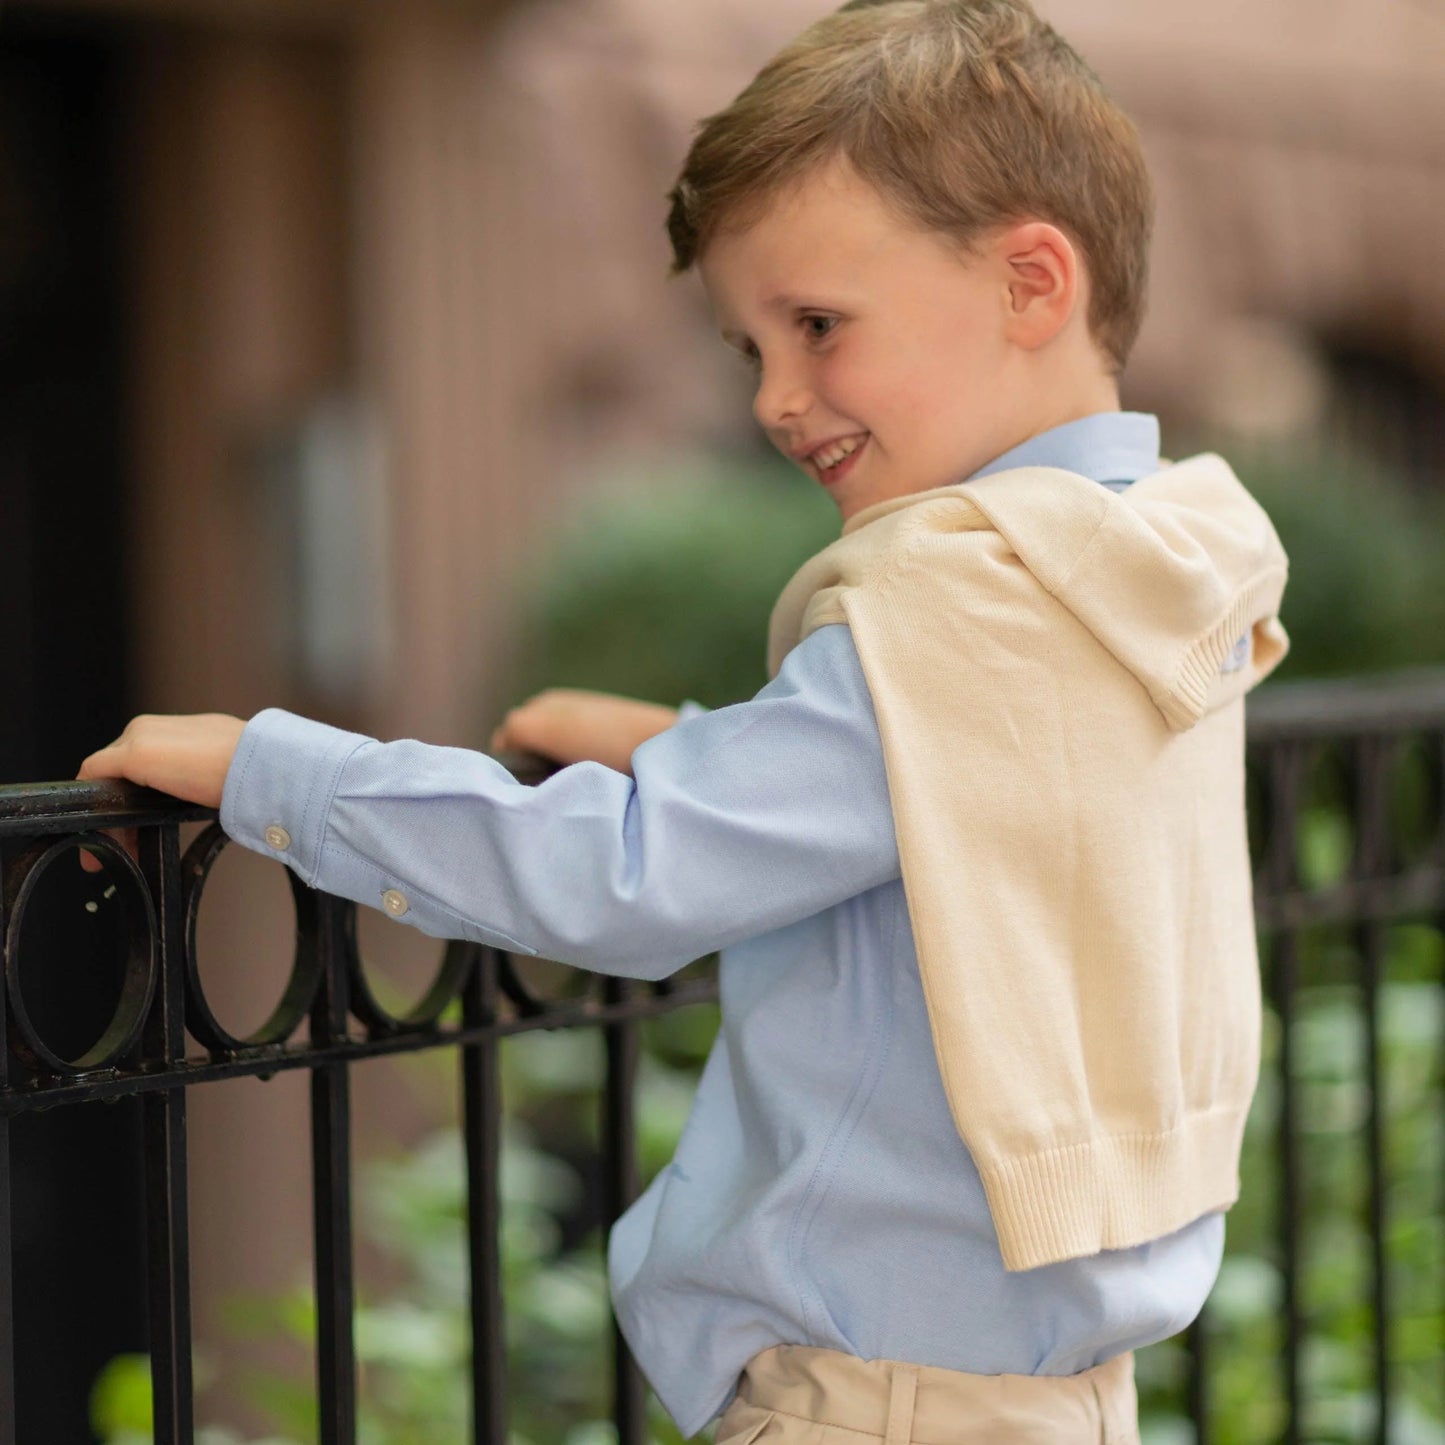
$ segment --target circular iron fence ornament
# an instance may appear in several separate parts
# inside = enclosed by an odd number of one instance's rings
[[[212,824],[193,841],[182,861],[185,931],[186,1018],[189,1031],[204,1047],[221,1054],[283,1044],[293,1035],[311,1008],[322,975],[323,959],[319,949],[304,942],[309,931],[300,925],[317,897],[287,868],[297,920],[296,944],[291,971],[281,999],[264,1023],[252,1033],[239,1037],[220,1025],[207,1001],[199,971],[197,940],[198,917],[205,883],[217,859],[230,840],[217,824]]]
[[[394,1014],[381,1005],[367,980],[357,934],[355,906],[347,909],[343,925],[346,955],[349,967],[351,1012],[375,1035],[388,1035],[430,1028],[439,1022],[447,1007],[458,998],[481,951],[480,945],[458,940],[447,942],[436,976],[417,1003],[404,1013]]]
[[[127,1056],[139,1040],[155,991],[159,971],[157,950],[158,924],[152,897],[139,867],[127,851],[107,835],[93,832],[73,835],[38,852],[13,887],[8,887],[4,969],[14,1052],[36,1073],[72,1077],[111,1067]],[[79,847],[101,856],[121,873],[116,895],[127,912],[125,935],[126,960],[119,998],[113,1015],[97,1042],[77,1059],[65,1059],[44,1043],[32,1024],[25,1003],[19,965],[20,943],[25,914],[43,874],[60,856],[72,854]]]

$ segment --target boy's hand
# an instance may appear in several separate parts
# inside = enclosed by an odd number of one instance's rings
[[[211,808],[219,808],[226,775],[246,723],[230,715],[206,714],[185,716],[138,716],[131,721],[117,740],[83,760],[77,776],[81,779],[126,779]]]
[[[182,716],[140,716],[132,719],[118,739],[85,759],[77,775],[82,780],[126,779],[211,808],[219,808],[226,775],[245,725],[242,719],[220,714]],[[90,854],[82,854],[82,866],[88,871],[98,871],[102,863]]]
[[[631,754],[637,746],[675,724],[678,715],[675,709],[603,693],[573,689],[547,689],[509,712],[494,732],[489,745],[491,752],[514,751],[534,753],[564,765],[580,761],[597,761],[622,773],[631,773]]]

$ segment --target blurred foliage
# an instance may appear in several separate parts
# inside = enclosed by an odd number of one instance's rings
[[[534,571],[546,581],[533,600],[531,641],[514,686],[518,697],[551,685],[590,687],[674,703],[689,697],[714,707],[749,696],[763,683],[767,615],[790,574],[838,533],[837,513],[818,490],[776,464],[711,462],[601,491]],[[514,1445],[612,1445],[608,1314],[597,1199],[602,1039],[593,1031],[520,1035],[504,1043],[503,1256]],[[1315,926],[1300,933],[1291,1031],[1300,1132],[1299,1292],[1304,1324],[1304,1441],[1317,1445],[1373,1440],[1373,1313],[1366,1128],[1370,1096],[1357,929]],[[1299,462],[1256,456],[1236,468],[1273,516],[1293,563],[1284,616],[1294,647],[1281,673],[1300,677],[1445,661],[1445,570],[1437,567],[1441,517],[1437,503],[1406,497],[1373,467]],[[1379,1015],[1387,1186],[1386,1229],[1394,1445],[1445,1445],[1445,1322],[1436,1284],[1445,1272],[1442,1129],[1445,936],[1422,922],[1385,927]],[[447,1128],[409,1154],[372,1166],[362,1175],[362,1232],[396,1264],[404,1284],[384,1298],[363,1300],[356,1318],[364,1445],[464,1439],[467,1346],[462,1157],[457,1131]],[[1242,1197],[1229,1216],[1226,1257],[1205,1318],[1212,1438],[1222,1445],[1256,1445],[1278,1437],[1284,1419],[1282,1226],[1277,1146],[1281,1020],[1267,1007],[1261,1082],[1246,1130]],[[716,1024],[716,1009],[693,1007],[644,1025],[638,1138],[644,1180],[669,1160]],[[1325,771],[1304,803],[1297,852],[1304,887],[1325,888],[1344,874],[1353,842],[1345,789]],[[1184,1445],[1194,1437],[1183,1410],[1187,1362],[1182,1336],[1138,1353],[1145,1445]],[[144,1361],[115,1361],[96,1386],[95,1420],[108,1445],[150,1438]],[[270,1377],[252,1383],[282,1441],[311,1445],[315,1404],[309,1384]],[[312,1338],[315,1315],[308,1286],[288,1298],[237,1302],[235,1326]],[[1395,814],[1426,830],[1423,774],[1407,772]],[[648,1412],[654,1445],[680,1445],[654,1398]],[[1261,964],[1269,975],[1271,940],[1261,939]],[[213,1431],[206,1445],[231,1445],[232,1437]]]
[[[661,474],[607,480],[581,502],[577,515],[553,537],[530,571],[542,581],[524,614],[524,643],[512,693],[520,699],[549,686],[591,688],[675,704],[688,697],[713,708],[750,697],[765,683],[767,622],[779,592],[800,565],[841,533],[837,509],[818,486],[780,459],[699,458]]]
[[[1445,492],[1421,495],[1374,458],[1335,450],[1314,455],[1277,446],[1234,453],[1225,449],[1241,479],[1268,512],[1290,558],[1290,578],[1280,614],[1291,639],[1291,651],[1274,676],[1279,679],[1349,675],[1445,663],[1445,569],[1439,564],[1445,529]]]

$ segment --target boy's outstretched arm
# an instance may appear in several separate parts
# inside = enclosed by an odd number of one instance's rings
[[[595,762],[577,762],[536,787],[522,785],[486,754],[407,741],[383,743],[271,709],[247,723],[225,777],[220,804],[222,826],[236,841],[288,864],[313,886],[378,908],[430,935],[465,938],[637,978],[661,978],[702,954],[792,923],[899,875],[881,748],[867,692],[846,627],[822,627],[789,655],[779,675],[750,701],[691,719],[644,742],[632,755],[633,777]]]
[[[196,715],[140,715],[131,720],[118,739],[84,759],[76,776],[83,780],[124,778],[208,807],[220,808],[225,778],[245,727],[243,719],[223,714]],[[630,773],[630,757],[636,746],[675,723],[678,713],[673,709],[604,694],[572,689],[548,689],[510,711],[491,736],[492,751],[533,752],[564,764],[589,758]]]

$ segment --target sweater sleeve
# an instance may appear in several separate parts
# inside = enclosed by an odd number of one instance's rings
[[[635,750],[632,777],[592,762],[573,764],[537,787],[522,785],[487,754],[405,740],[386,744],[273,709],[249,722],[227,777],[220,821],[237,842],[285,862],[315,887],[374,906],[431,936],[459,937],[630,977],[661,978],[712,950],[780,928],[898,876],[899,865],[879,737],[866,684],[846,626],[822,628],[792,652],[778,675],[749,701],[688,717]]]

